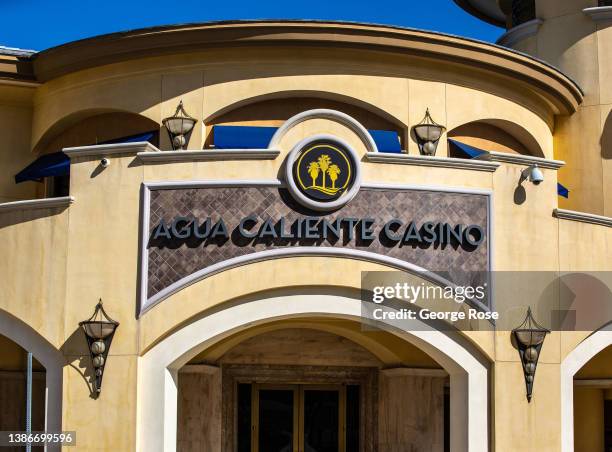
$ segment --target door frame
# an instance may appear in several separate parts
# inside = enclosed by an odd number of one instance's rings
[[[251,452],[259,452],[259,434],[260,430],[259,417],[259,407],[260,391],[265,390],[272,391],[276,390],[287,391],[292,391],[293,395],[293,452],[303,452],[305,449],[305,391],[338,391],[338,452],[346,452],[346,384],[325,384],[327,385],[313,383],[305,384],[287,384],[283,385],[271,384],[251,383]]]
[[[304,366],[238,365],[222,365],[222,418],[223,451],[236,451],[238,446],[237,433],[238,416],[236,411],[238,387],[238,383],[249,383],[255,385],[270,385],[274,387],[302,386],[313,387],[335,387],[351,385],[360,385],[360,407],[359,411],[360,433],[360,452],[373,452],[377,449],[378,437],[378,368]]]

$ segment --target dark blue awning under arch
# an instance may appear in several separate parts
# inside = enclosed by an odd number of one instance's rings
[[[46,177],[61,176],[68,176],[70,173],[70,158],[62,152],[56,152],[54,153],[46,154],[39,157],[16,175],[15,176],[15,182],[19,183],[27,181],[39,181]],[[152,131],[141,134],[133,135],[107,141],[99,144],[110,144],[152,141],[157,135],[159,131]]]

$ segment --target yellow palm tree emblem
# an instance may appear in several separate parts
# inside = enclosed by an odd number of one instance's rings
[[[329,177],[332,182],[332,189],[336,189],[335,185],[336,181],[338,178],[338,176],[341,172],[340,168],[335,164],[331,164],[327,170]]]
[[[318,177],[320,170],[319,164],[315,162],[310,162],[310,163],[307,170],[309,174],[312,179],[312,185],[316,187],[316,181]]]
[[[336,195],[342,188],[336,188],[336,182],[339,176],[342,172],[339,166],[333,162],[329,155],[323,154],[318,157],[316,161],[312,161],[308,164],[307,171],[312,180],[312,185],[307,188],[322,192],[328,195]],[[328,175],[331,182],[331,187],[327,187],[327,177]],[[322,176],[322,181],[320,186],[318,183],[318,178],[320,173]]]

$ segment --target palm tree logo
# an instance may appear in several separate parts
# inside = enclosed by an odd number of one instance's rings
[[[316,161],[311,161],[308,165],[307,171],[312,180],[312,185],[305,189],[313,189],[329,195],[336,195],[340,189],[336,187],[336,182],[339,176],[342,172],[339,166],[333,162],[329,155],[323,154],[318,157]],[[322,184],[318,185],[317,181],[320,173],[322,176]],[[326,176],[328,176],[332,186],[327,188],[327,181]]]

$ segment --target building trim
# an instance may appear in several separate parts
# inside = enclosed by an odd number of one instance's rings
[[[0,213],[22,210],[47,209],[54,208],[66,208],[75,201],[75,197],[70,196],[65,197],[47,198],[41,199],[17,201],[9,202],[0,204]]]
[[[422,377],[445,378],[449,376],[447,372],[443,369],[427,368],[415,368],[399,367],[397,368],[391,368],[383,369],[379,372],[385,376],[388,377],[406,377],[404,376]]]
[[[62,151],[71,158],[78,157],[102,157],[117,154],[131,154],[135,155],[141,152],[161,152],[158,148],[148,142],[134,142],[128,143],[105,144],[84,146],[64,148]]]
[[[363,142],[368,152],[378,152],[377,146],[373,138],[364,126],[352,117],[342,112],[329,109],[315,109],[300,113],[288,119],[275,133],[270,141],[269,148],[277,148],[280,142],[287,132],[296,126],[306,121],[314,119],[328,119],[339,123],[347,127],[355,133]]]
[[[156,151],[151,151],[139,152],[135,155],[144,163],[169,163],[191,161],[217,161],[240,160],[274,160],[280,155],[280,151],[273,149],[222,149],[217,150],[197,150],[175,151],[166,151],[162,152]]]
[[[203,364],[189,364],[182,367],[179,371],[180,373],[199,374],[213,375],[220,371],[220,367],[211,365]]]
[[[601,379],[574,379],[574,387],[582,387],[593,388],[608,389],[612,388],[612,378],[605,378]]]
[[[368,152],[366,155],[366,161],[373,163],[398,164],[418,166],[438,167],[479,171],[494,172],[499,168],[500,164],[495,162],[490,162],[474,159],[465,159],[445,157],[441,157],[417,155],[390,153],[379,153]]]
[[[437,62],[444,61],[454,64],[461,64],[471,69],[480,68],[505,80],[511,77],[537,96],[546,99],[560,114],[569,114],[574,112],[583,99],[583,92],[576,83],[558,69],[544,62],[522,53],[480,41],[419,30],[377,25],[327,21],[285,20],[235,21],[158,27],[111,34],[73,42],[35,54],[33,58],[34,71],[38,80],[46,81],[77,71],[102,65],[153,56],[202,51],[210,48],[261,47],[280,46],[355,49],[362,51],[371,50],[428,58]]]
[[[583,12],[591,17],[595,21],[603,21],[612,20],[612,6],[603,6],[601,7],[592,7],[583,9]]]
[[[496,42],[496,44],[503,46],[511,47],[521,41],[537,34],[540,27],[544,22],[542,19],[537,18],[512,28],[502,35]]]
[[[519,154],[515,154],[493,151],[489,151],[475,158],[477,159],[488,161],[500,162],[520,165],[529,166],[536,164],[541,168],[558,170],[565,165],[564,161],[557,160]]]
[[[555,209],[552,214],[559,219],[575,221],[599,225],[608,227],[612,227],[612,217],[603,216],[582,212],[580,212],[562,209]]]

